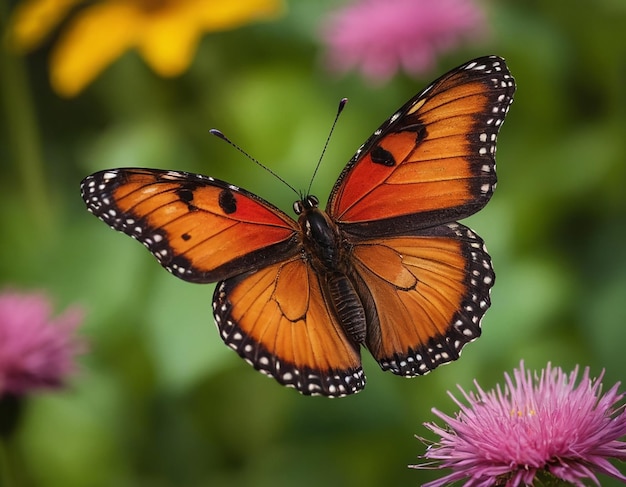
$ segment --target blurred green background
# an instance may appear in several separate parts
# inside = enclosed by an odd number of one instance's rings
[[[577,364],[591,367],[594,376],[606,367],[605,388],[626,378],[624,352],[626,336],[626,4],[623,0],[528,2],[504,1],[485,4],[492,33],[486,40],[440,58],[437,69],[420,81],[400,75],[384,86],[371,87],[355,73],[338,79],[324,71],[316,29],[333,2],[291,2],[281,19],[205,36],[190,70],[176,80],[158,78],[134,52],[124,55],[78,97],[64,100],[50,90],[47,67],[50,44],[22,59],[3,55],[3,94],[0,125],[0,273],[2,286],[48,290],[61,308],[77,302],[88,311],[81,333],[90,341],[90,352],[81,358],[80,370],[65,391],[31,397],[11,452],[21,486],[102,486],[357,486],[418,485],[440,474],[407,469],[426,448],[413,435],[432,437],[421,424],[433,420],[432,407],[451,413],[457,410],[445,391],[471,387],[475,377],[485,389],[496,384],[523,359],[529,368],[543,368],[548,361],[569,370]],[[190,171],[211,175],[249,189],[289,212],[294,195],[279,182],[206,131],[215,126],[298,188],[306,188],[341,96],[350,98],[312,189],[323,201],[351,154],[391,112],[438,75],[472,57],[493,53],[504,57],[517,81],[518,90],[498,143],[498,188],[489,206],[466,222],[486,240],[497,274],[491,308],[483,322],[483,337],[466,347],[461,359],[424,377],[408,380],[381,372],[371,357],[363,358],[369,386],[358,395],[342,399],[306,398],[260,375],[222,344],[210,315],[213,286],[190,285],[171,276],[136,242],[111,230],[85,211],[79,192],[80,179],[99,169],[124,166],[145,166]],[[24,150],[45,161],[42,168],[23,166]],[[603,477],[601,485],[618,485]]]

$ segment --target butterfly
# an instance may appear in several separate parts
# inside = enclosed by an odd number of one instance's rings
[[[458,358],[463,346],[481,335],[480,322],[488,307],[495,275],[482,238],[458,221],[477,212],[489,201],[496,185],[495,160],[496,138],[513,98],[515,83],[503,59],[494,55],[474,59],[443,75],[393,113],[356,152],[340,174],[323,211],[316,196],[306,194],[294,203],[295,219],[253,193],[211,177],[179,171],[132,168],[103,170],[83,179],[80,191],[89,211],[109,225],[143,243],[165,269],[181,279],[195,283],[217,283],[213,298],[213,315],[222,340],[254,368],[305,395],[343,396],[359,392],[365,385],[360,352],[364,346],[383,369],[406,378],[421,375]]]

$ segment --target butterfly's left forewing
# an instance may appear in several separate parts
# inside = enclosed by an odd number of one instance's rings
[[[81,185],[81,193],[89,211],[114,228],[142,242],[166,269],[182,279],[192,282],[208,283],[253,270],[284,259],[299,252],[298,229],[296,222],[278,209],[255,195],[229,184],[210,177],[184,172],[129,168],[102,171],[85,178]]]

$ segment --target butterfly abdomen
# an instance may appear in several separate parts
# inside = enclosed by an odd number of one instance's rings
[[[347,334],[357,343],[364,343],[366,336],[366,320],[364,308],[352,283],[345,274],[337,272],[328,275],[327,280],[328,293],[340,323]]]

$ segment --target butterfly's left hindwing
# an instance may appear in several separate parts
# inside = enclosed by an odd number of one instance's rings
[[[359,346],[346,335],[331,308],[323,290],[321,279],[303,259],[298,256],[267,267],[258,271],[235,277],[219,283],[215,291],[213,304],[215,318],[222,339],[253,367],[284,385],[295,388],[302,394],[335,397],[356,393],[365,386],[365,378],[361,366]]]
[[[81,185],[81,193],[89,211],[115,229],[127,234],[143,243],[166,269],[181,279],[202,283],[213,282],[279,261],[299,252],[299,245],[296,237],[297,223],[278,209],[252,194],[227,183],[208,177],[190,173],[147,169],[115,169],[96,173],[86,178]]]
[[[327,207],[327,212],[346,232],[367,237],[375,235],[381,236],[432,226],[466,217],[481,209],[490,198],[496,183],[495,162],[496,137],[512,100],[515,85],[503,59],[494,56],[475,59],[444,75],[408,102],[386,121],[358,151],[343,171],[332,192]]]

